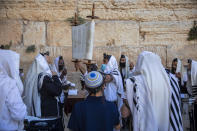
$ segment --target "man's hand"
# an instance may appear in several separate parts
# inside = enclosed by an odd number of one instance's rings
[[[105,80],[103,80],[107,83],[111,82],[113,79],[114,78],[110,75],[106,75]]]
[[[121,108],[121,114],[123,118],[128,118],[126,117],[130,116],[130,111],[126,105],[124,103],[123,106]]]
[[[77,72],[80,66],[79,65],[79,61],[78,61],[74,62],[74,63],[76,70]]]
[[[179,78],[180,80],[181,76],[181,73],[179,72],[175,74],[177,78]]]
[[[51,71],[53,76],[56,75],[58,74],[54,71]]]
[[[68,69],[64,68],[60,77],[61,79],[65,78],[63,77],[67,75],[67,70]]]
[[[116,125],[115,128],[116,130],[120,130],[121,127],[120,124]]]
[[[62,72],[62,73],[65,77],[67,74],[67,69],[65,67]]]

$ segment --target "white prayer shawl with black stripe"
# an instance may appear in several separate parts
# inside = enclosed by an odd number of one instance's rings
[[[132,116],[133,116],[132,119],[133,131],[158,131],[158,126],[155,115],[154,114],[153,106],[151,100],[151,91],[146,86],[145,81],[142,75],[138,75],[126,80],[126,92],[127,98],[131,112]]]
[[[192,95],[193,97],[197,97],[197,61],[192,60],[191,71],[191,81],[192,89],[191,87],[192,91]]]
[[[145,81],[146,87],[151,91],[150,95],[152,104],[153,106],[154,114],[156,118],[156,123],[157,121],[159,131],[165,131],[169,130],[170,124],[169,118],[170,100],[171,93],[170,90],[170,81],[168,76],[161,62],[161,60],[159,56],[154,53],[146,51],[145,51],[141,53],[138,58],[135,70],[135,74],[139,73],[139,74],[143,75],[143,77]]]
[[[113,76],[113,81],[106,84],[106,87],[104,91],[105,96],[108,101],[117,101],[118,97],[118,93],[121,97],[122,99],[124,96],[124,92],[122,80],[120,73],[118,69],[118,65],[116,60],[114,56],[111,56],[111,57],[108,63],[104,72],[107,74],[109,74]]]
[[[60,56],[56,57],[54,60],[53,69],[57,74],[61,83],[64,85],[66,85],[67,81],[67,79],[65,75],[63,79],[60,79],[60,77],[62,72],[59,72],[59,63],[58,65]],[[57,98],[55,99],[60,99],[58,100],[62,103],[64,103],[65,95],[64,96],[64,92],[63,89],[61,95]]]
[[[122,75],[124,76],[124,80],[128,79],[129,77],[130,70],[129,63],[129,59],[126,55],[125,57],[126,61],[125,68],[120,68],[120,71],[121,69],[123,74]]]
[[[42,86],[43,81],[44,77],[46,74],[50,76],[52,76],[52,74],[50,70],[49,66],[45,58],[45,57],[40,54],[38,54],[35,59],[33,63],[29,69],[27,73],[24,85],[24,94],[23,92],[24,98],[24,102],[27,106],[27,111],[29,116],[32,116],[41,117],[41,101],[40,97],[39,90]],[[38,78],[40,74],[40,79],[38,79]],[[42,72],[42,76],[41,74]]]
[[[114,102],[117,102],[117,104],[119,112],[120,112],[121,108],[123,104],[123,99],[125,96],[123,87],[122,78],[120,73],[118,69],[118,65],[115,57],[113,56],[112,55],[108,63],[104,72],[104,73],[109,74],[113,76],[113,81],[112,81],[108,83],[107,82],[104,90],[104,95],[106,99],[106,100]],[[121,120],[121,114],[120,116],[120,122]]]
[[[170,73],[169,72],[169,76],[171,85],[171,93],[172,91],[171,98],[170,114],[170,131],[183,131],[183,128],[182,119],[180,107],[181,107],[180,100],[180,89],[176,76]]]
[[[176,73],[181,73],[182,71],[182,64],[180,59],[177,59],[177,64]]]

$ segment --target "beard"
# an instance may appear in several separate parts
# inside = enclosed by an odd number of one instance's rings
[[[123,68],[125,68],[126,64],[127,63],[120,63],[120,67]]]
[[[176,73],[176,68],[173,68],[172,66],[171,73],[174,74]]]

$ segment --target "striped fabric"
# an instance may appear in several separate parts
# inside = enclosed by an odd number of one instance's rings
[[[192,87],[192,95],[193,97],[197,97],[197,85],[193,86]]]
[[[180,102],[180,89],[178,83],[178,82],[173,74],[171,74],[169,73],[170,80],[171,86],[171,93],[172,91],[171,98],[170,114],[170,131],[183,131],[183,128],[182,119],[180,107],[181,107]]]
[[[89,73],[85,76],[85,83],[86,87],[91,88],[96,88],[102,85],[103,83],[103,76],[101,75],[102,74],[96,71],[93,71]]]

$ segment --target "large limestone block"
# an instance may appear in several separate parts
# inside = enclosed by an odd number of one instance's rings
[[[140,28],[142,32],[155,33],[159,33],[174,32],[188,33],[188,32],[193,25],[193,21],[192,20],[190,21],[186,20],[188,21],[160,21],[144,22],[140,22]]]
[[[138,45],[139,37],[139,27],[137,23],[132,21],[98,21],[96,22],[95,31],[95,38],[94,43],[95,41],[95,46],[100,46],[111,45],[115,46],[126,45]]]
[[[72,17],[74,14],[75,9],[74,8],[70,10],[60,9],[50,9],[50,7],[45,9],[39,8],[32,8],[22,9],[24,8],[20,9],[8,9],[6,12],[7,18],[10,19],[22,19],[34,21],[54,21],[58,20],[63,21],[67,19],[68,18]],[[4,14],[3,13],[1,17],[0,15],[0,18],[3,17]]]
[[[182,60],[184,65],[187,64],[187,59],[192,59],[197,60],[197,52],[196,54],[197,48],[197,41],[193,41],[186,43],[182,44],[182,46],[178,46],[181,44],[177,45],[179,44],[175,44],[173,45],[168,47],[167,50],[168,48],[167,52],[168,62],[168,66],[171,66],[171,63],[174,58],[178,58]]]
[[[95,2],[96,8],[96,15],[102,19],[113,20],[119,20],[117,19],[126,20],[149,21],[153,20],[155,21],[178,20],[182,20],[195,19],[197,16],[197,8],[196,10],[197,2],[194,0],[189,0],[185,1],[181,0],[174,0],[176,1],[166,0],[163,1],[157,0],[110,0],[112,1],[106,0],[97,0],[93,2]],[[93,0],[78,0],[78,2],[74,0],[40,0],[32,1],[34,0],[20,1],[8,1],[4,1],[0,3],[0,8],[4,10],[0,14],[0,18],[4,18],[6,17],[10,19],[22,19],[38,21],[43,21],[45,20],[50,21],[61,20],[65,20],[69,17],[73,16],[77,5],[80,12],[80,15],[85,18],[86,16],[91,14],[91,11]]]
[[[24,39],[23,41],[25,46],[34,45],[46,45],[46,26],[45,22],[24,22],[24,26],[23,39]]]
[[[161,22],[141,22],[140,25],[140,44],[145,45],[171,45],[179,43],[187,43],[188,41],[187,42],[188,33],[190,29],[193,25],[193,21],[165,21]]]
[[[11,20],[0,20],[0,45],[3,44],[3,45],[7,45],[11,43],[13,44],[11,45],[17,45],[21,44],[22,36],[22,23],[21,21]]]
[[[106,46],[104,47],[96,47],[96,52],[94,52],[94,56],[93,58],[98,62],[96,63],[100,66],[102,63],[103,57],[103,53],[105,53],[110,54],[115,56],[118,63],[119,63],[119,59],[121,55],[121,54],[125,54],[129,59],[135,63],[136,63],[138,56],[142,51],[150,51],[155,53],[159,55],[161,58],[163,65],[166,66],[167,57],[166,54],[167,49],[166,46],[120,46],[122,47],[117,46],[109,47],[111,46]]]
[[[71,28],[70,23],[66,22],[49,22],[47,25],[47,42],[48,42],[47,44],[51,46],[65,46],[72,45]]]

